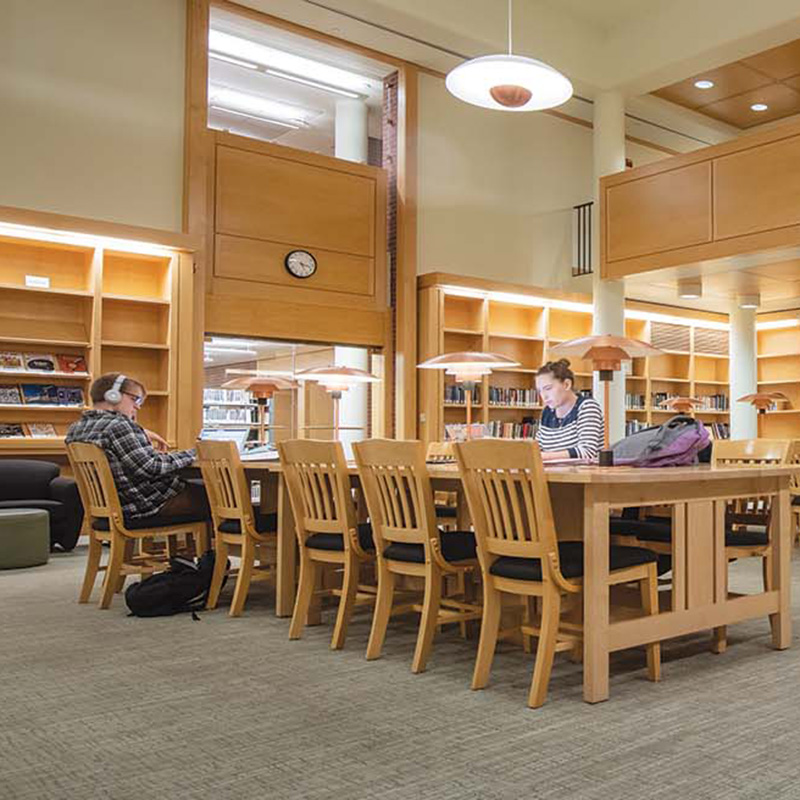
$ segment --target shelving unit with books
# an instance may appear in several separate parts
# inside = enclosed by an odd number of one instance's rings
[[[757,325],[757,342],[758,364],[757,368],[758,392],[781,392],[788,399],[777,404],[775,409],[759,416],[759,436],[766,438],[800,438],[800,311],[760,315]]]
[[[65,431],[89,404],[88,392],[91,381],[102,372],[120,371],[143,380],[149,395],[139,414],[139,422],[175,444],[179,401],[192,402],[188,394],[180,395],[177,373],[177,296],[180,278],[191,292],[192,255],[183,235],[0,207],[0,435],[0,455],[26,455],[63,456]]]

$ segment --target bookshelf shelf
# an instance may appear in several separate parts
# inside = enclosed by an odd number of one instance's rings
[[[17,378],[30,379],[40,383],[44,379],[50,380],[54,379],[63,380],[65,379],[83,382],[91,379],[90,373],[80,372],[73,373],[56,371],[51,372],[24,370],[0,370],[0,382],[7,378]]]
[[[78,289],[56,288],[32,287],[17,284],[7,283],[0,283],[0,290],[5,291],[14,291],[62,296],[79,297],[93,297],[92,291]]]
[[[47,411],[48,412],[76,412],[80,413],[87,409],[87,406],[69,405],[45,404],[0,404],[0,409],[5,410],[12,410],[16,412],[20,411],[24,412],[28,411],[35,412]]]
[[[482,336],[482,331],[469,329],[455,328],[446,328],[442,331],[446,334],[451,334],[471,336]]]
[[[101,344],[105,347],[130,348],[135,349],[160,350],[169,350],[170,346],[167,344],[160,344],[144,342],[118,341],[112,340],[103,340]]]
[[[102,296],[106,300],[118,301],[130,303],[140,303],[144,304],[169,306],[170,302],[169,299],[131,295],[109,294],[107,293]]]
[[[65,348],[69,347],[76,348],[91,348],[91,341],[83,340],[59,339],[6,335],[0,334],[0,343],[27,345],[34,345],[38,346],[42,345],[54,348]]]

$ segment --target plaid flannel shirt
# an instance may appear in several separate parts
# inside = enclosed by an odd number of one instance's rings
[[[103,449],[107,457],[119,496],[124,516],[131,519],[155,515],[166,502],[183,490],[186,484],[177,474],[179,470],[191,464],[196,457],[193,449],[162,454],[154,449],[142,427],[124,415],[115,411],[99,410],[92,409],[85,412],[79,420],[70,426],[66,438],[67,444],[74,441],[94,444]]]

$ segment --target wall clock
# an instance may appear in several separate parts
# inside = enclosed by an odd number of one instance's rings
[[[303,279],[311,277],[317,271],[317,263],[315,257],[307,251],[303,250],[295,250],[290,252],[286,255],[284,263],[287,270],[290,274],[297,278]]]

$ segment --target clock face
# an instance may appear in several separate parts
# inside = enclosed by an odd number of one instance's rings
[[[317,266],[316,260],[312,254],[303,250],[296,250],[287,254],[285,258],[285,265],[290,274],[298,278],[307,278],[311,276],[316,272]]]

